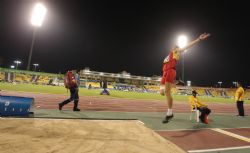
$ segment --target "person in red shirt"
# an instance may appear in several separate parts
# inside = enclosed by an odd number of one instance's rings
[[[207,33],[202,33],[198,38],[191,42],[189,44],[182,48],[175,46],[170,52],[168,56],[164,59],[163,63],[163,67],[162,69],[163,73],[161,81],[160,92],[161,95],[166,95],[166,99],[168,106],[168,108],[166,116],[163,121],[163,123],[166,123],[174,116],[172,111],[173,99],[171,93],[171,89],[174,84],[174,82],[176,78],[176,66],[179,59],[181,53],[190,48],[202,40],[208,39],[207,38],[211,35]]]

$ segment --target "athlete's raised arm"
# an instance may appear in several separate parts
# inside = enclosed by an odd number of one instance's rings
[[[190,48],[202,40],[208,39],[207,38],[211,35],[208,33],[204,33],[202,34],[196,39],[191,42],[186,46],[183,48],[178,48],[178,50],[176,51],[182,52]]]

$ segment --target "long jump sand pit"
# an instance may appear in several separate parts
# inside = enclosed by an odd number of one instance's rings
[[[57,119],[23,119],[1,118],[0,121],[0,152],[3,153],[86,153],[84,152],[99,153],[181,153],[185,152],[172,143],[163,138],[150,129],[146,127],[141,123],[137,121],[106,120],[89,120]]]

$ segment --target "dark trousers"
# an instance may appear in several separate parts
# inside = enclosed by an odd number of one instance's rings
[[[78,106],[79,97],[78,92],[79,89],[77,88],[72,88],[68,89],[70,90],[70,98],[60,103],[63,107],[65,105],[72,101],[74,101],[74,108],[72,109],[76,109]]]
[[[211,110],[209,108],[205,107],[197,107],[197,108],[201,113],[200,118],[203,123],[205,119],[205,115],[209,115],[211,112]]]
[[[243,105],[244,101],[237,101],[236,103],[238,111],[238,115],[240,116],[244,116],[244,106]]]

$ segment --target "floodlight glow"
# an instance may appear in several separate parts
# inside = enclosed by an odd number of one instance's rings
[[[84,72],[85,72],[89,73],[90,71],[90,69],[86,67],[84,70]]]
[[[35,68],[35,72],[36,71],[36,67],[40,65],[36,63],[34,64],[33,64]]]
[[[130,74],[123,74],[124,77],[126,77],[130,78]]]
[[[233,84],[236,88],[238,83],[238,82],[234,81]]]
[[[31,23],[33,26],[37,26],[39,27],[41,26],[47,11],[47,10],[43,4],[39,3],[37,4],[36,4],[33,10],[31,21]]]
[[[218,83],[220,86],[221,89],[221,85],[223,82],[222,81],[218,81]]]
[[[182,35],[180,36],[179,36],[177,41],[177,45],[181,48],[185,47],[187,44],[187,37],[183,35]]]
[[[11,65],[10,68],[14,69],[16,67],[13,65]]]
[[[16,63],[16,69],[17,69],[19,64],[21,64],[21,61],[15,60],[14,63]]]
[[[19,64],[21,64],[21,61],[16,60],[15,62],[14,60],[14,63]]]

